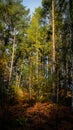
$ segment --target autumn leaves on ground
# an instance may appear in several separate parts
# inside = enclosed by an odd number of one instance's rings
[[[0,107],[0,130],[73,130],[73,115],[72,111],[70,107],[62,106],[49,102],[45,102],[45,103],[38,102],[32,105],[28,104],[30,103],[26,103],[22,102],[24,103],[20,103],[16,105],[11,106],[7,106],[2,109]]]

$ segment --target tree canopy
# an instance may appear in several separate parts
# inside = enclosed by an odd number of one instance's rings
[[[1,8],[0,15],[0,87],[1,91],[0,96],[2,97],[5,93],[7,100],[11,100],[16,94],[16,89],[22,89],[23,93],[27,92],[28,96],[28,99],[32,99],[34,97],[36,101],[39,100],[41,101],[46,100],[50,100],[54,101],[58,103],[60,102],[64,102],[69,97],[68,93],[70,93],[70,97],[72,102],[72,108],[73,106],[73,15],[72,17],[73,9],[73,4],[72,0],[66,1],[68,0],[56,0],[58,1],[50,0],[42,0],[42,6],[35,9],[34,13],[33,13],[32,17],[30,17],[29,12],[30,10],[26,7],[22,5],[22,0],[0,0],[0,10]]]

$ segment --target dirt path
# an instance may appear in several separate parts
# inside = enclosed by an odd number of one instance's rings
[[[0,129],[7,130],[73,130],[73,114],[71,110],[70,109],[70,108],[63,106],[59,106],[55,104],[51,103],[41,103],[39,102],[37,103],[33,106],[29,106],[29,104],[23,104],[12,106],[10,106],[7,108],[2,112],[1,111],[0,118]]]

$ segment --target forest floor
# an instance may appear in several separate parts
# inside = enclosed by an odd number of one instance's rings
[[[0,130],[73,130],[73,113],[71,109],[71,108],[64,106],[58,105],[50,102],[42,103],[38,102],[36,103],[32,106],[31,106],[27,103],[23,103],[11,106],[7,106],[3,109],[0,108]]]

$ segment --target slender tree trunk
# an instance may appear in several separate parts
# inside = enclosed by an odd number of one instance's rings
[[[30,55],[30,59],[29,57],[30,62],[29,67],[29,101],[31,101],[31,98],[32,94],[31,96],[32,84],[32,64],[31,57],[31,53]]]
[[[40,93],[39,87],[38,74],[39,73],[38,70],[38,46],[36,49],[36,79],[37,91],[37,100],[39,97],[39,91]],[[36,43],[37,45],[37,40]]]
[[[71,78],[72,80],[71,85],[72,97],[71,103],[72,107],[72,111],[73,109],[73,51],[71,57],[72,62],[71,73]]]
[[[55,75],[55,67],[56,61],[55,58],[56,60],[55,56],[56,58],[55,53],[55,15],[54,8],[55,4],[54,6],[54,0],[52,0],[52,63],[53,61],[52,69],[53,73],[52,71],[52,75]],[[53,76],[53,99],[55,96],[55,80]]]
[[[72,92],[72,110],[73,108],[73,14],[72,16],[73,10],[73,1],[71,0],[69,0],[69,5],[70,19],[70,39],[71,49],[70,47],[71,51],[71,64],[72,62],[71,66],[72,65],[71,69],[71,73],[72,83],[70,84],[72,84],[71,88]]]
[[[31,73],[30,71],[29,80],[29,101],[31,101],[31,91],[32,87],[31,78]]]
[[[11,65],[10,70],[9,81],[9,85],[10,83],[12,78],[12,74],[13,66],[14,58],[15,46],[15,40],[16,42],[15,35],[15,27],[14,29],[14,38],[13,43],[12,54]]]
[[[39,54],[38,41],[38,22],[37,20],[37,24],[36,35],[36,80],[37,92],[37,100],[39,96],[39,92],[38,83],[39,83],[38,78],[38,72],[39,74],[38,69],[38,63],[39,65],[38,61],[39,63],[39,58],[38,54]]]
[[[68,76],[68,70],[67,72],[68,68],[68,64],[67,61],[65,61],[64,66],[64,98],[66,98],[67,94],[68,80],[67,82]]]
[[[38,48],[36,48],[36,75],[37,85],[38,83]]]

